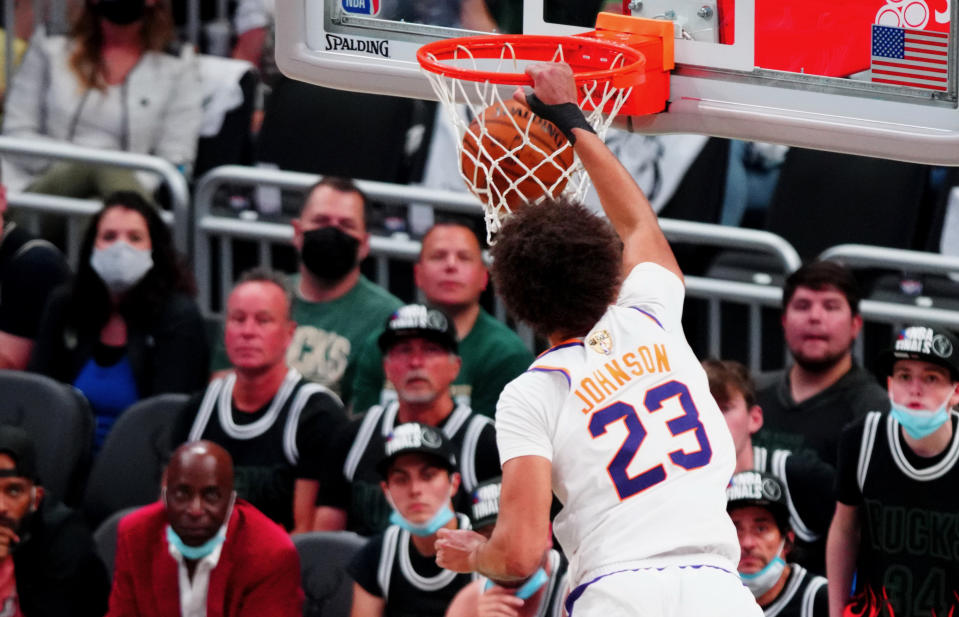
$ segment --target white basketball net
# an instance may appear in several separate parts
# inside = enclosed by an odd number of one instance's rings
[[[569,169],[557,162],[566,149],[573,148],[567,141],[558,151],[546,152],[529,139],[530,122],[522,132],[511,114],[504,112],[524,138],[521,143],[501,144],[490,135],[483,121],[483,111],[495,104],[504,105],[504,97],[510,99],[516,86],[505,86],[487,81],[471,81],[439,74],[423,69],[456,131],[457,164],[461,177],[483,205],[488,241],[492,244],[494,235],[511,212],[510,201],[515,205],[539,202],[555,194],[582,202],[590,185],[589,177],[576,157]],[[633,88],[618,88],[607,82],[594,81],[577,85],[580,91],[580,106],[597,135],[604,140],[610,124],[631,93]],[[467,46],[457,45],[454,58],[445,62],[474,70],[522,73],[521,62],[511,44],[505,43],[499,59],[476,59]],[[467,133],[471,134],[478,151],[475,156],[467,150],[466,155],[475,168],[472,174],[465,173],[462,165],[463,141]],[[531,169],[515,154],[526,147],[532,147],[544,157]],[[536,175],[542,166],[551,166],[550,173],[542,174],[554,180],[547,185]],[[552,62],[564,62],[562,43],[558,43]],[[613,69],[623,65],[626,60],[621,56],[613,64]],[[493,143],[500,144],[494,153],[485,146]],[[505,165],[509,167],[509,173],[495,173]],[[470,126],[473,119],[479,119],[475,128]],[[487,181],[495,175],[499,182]],[[534,194],[527,194],[531,188],[535,187]],[[559,193],[559,187],[564,184],[565,188]],[[603,109],[610,111],[604,116]]]

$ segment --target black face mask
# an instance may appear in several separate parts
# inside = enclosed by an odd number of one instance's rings
[[[301,259],[306,268],[319,279],[329,282],[336,282],[343,278],[356,264],[359,245],[359,240],[335,227],[324,227],[304,232]]]
[[[145,0],[100,0],[93,7],[96,14],[113,23],[119,25],[128,25],[144,17],[146,9]]]

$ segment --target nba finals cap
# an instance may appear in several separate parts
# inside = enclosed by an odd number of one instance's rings
[[[481,482],[470,494],[471,507],[470,518],[474,529],[493,525],[498,517],[500,496],[502,481],[501,476]]]
[[[383,458],[376,465],[378,473],[385,478],[394,460],[401,455],[417,453],[429,456],[436,459],[438,463],[449,471],[456,471],[456,460],[452,444],[440,429],[419,423],[411,422],[396,426],[385,441]]]
[[[732,511],[738,508],[750,506],[757,506],[765,508],[772,514],[781,530],[790,530],[789,513],[784,488],[778,479],[769,474],[755,471],[745,471],[735,474],[732,478],[726,490],[727,500],[727,511]]]
[[[22,477],[34,481],[38,480],[35,448],[32,440],[24,430],[18,427],[9,425],[0,425],[0,454],[5,454],[13,460],[15,467],[11,470],[0,470],[0,477]]]
[[[903,328],[897,335],[891,347],[880,353],[877,366],[880,377],[890,376],[894,363],[898,360],[916,360],[928,362],[942,366],[949,370],[952,380],[959,381],[959,340],[951,333],[937,326],[915,325]]]
[[[457,353],[457,341],[455,328],[452,322],[443,312],[418,304],[412,304],[401,307],[391,314],[386,323],[384,331],[378,338],[378,345],[384,353],[400,340],[408,338],[425,338],[437,343],[454,353]]]

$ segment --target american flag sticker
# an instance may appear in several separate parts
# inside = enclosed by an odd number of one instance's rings
[[[948,33],[876,25],[872,25],[871,73],[873,82],[900,85],[945,91],[948,87],[948,60],[949,38]]]

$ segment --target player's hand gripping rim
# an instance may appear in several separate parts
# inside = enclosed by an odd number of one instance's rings
[[[534,92],[528,95],[519,87],[514,94],[514,99],[526,105],[537,115],[555,124],[571,144],[575,144],[576,139],[573,129],[578,128],[594,133],[595,131],[586,119],[577,102],[576,88],[572,70],[567,63],[536,63],[528,66],[525,71],[533,80]]]

